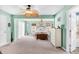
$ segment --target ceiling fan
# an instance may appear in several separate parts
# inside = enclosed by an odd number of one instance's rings
[[[23,13],[24,16],[29,17],[35,17],[39,16],[39,15],[38,11],[32,8],[31,5],[27,5],[26,9]]]

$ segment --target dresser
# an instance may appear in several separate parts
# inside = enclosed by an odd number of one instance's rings
[[[42,33],[37,33],[36,36],[37,41],[38,39],[43,40],[48,40],[48,34]]]

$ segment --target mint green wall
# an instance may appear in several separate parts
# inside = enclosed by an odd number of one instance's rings
[[[29,21],[27,21],[27,25],[26,30],[27,28],[27,34],[30,34],[31,32],[31,22]]]
[[[27,35],[27,22],[25,20],[25,35]]]

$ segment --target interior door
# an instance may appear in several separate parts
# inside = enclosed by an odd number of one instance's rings
[[[79,47],[79,15],[77,15],[77,40],[76,38],[77,42],[76,46]]]
[[[7,20],[5,15],[0,15],[0,46],[1,46],[7,43]]]
[[[25,25],[24,21],[19,21],[18,19],[18,38],[24,37],[25,31]]]
[[[76,23],[76,13],[72,12],[70,22],[71,20],[71,31],[70,29],[71,35],[71,43],[70,41],[71,45],[71,52],[75,50],[76,48],[76,34],[77,30],[76,26],[77,28]]]

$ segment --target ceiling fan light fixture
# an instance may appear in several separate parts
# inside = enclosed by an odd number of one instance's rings
[[[31,9],[31,6],[29,4],[27,9],[26,7],[26,11],[24,12],[24,16],[30,17],[34,17],[39,16],[38,11],[34,9]]]

